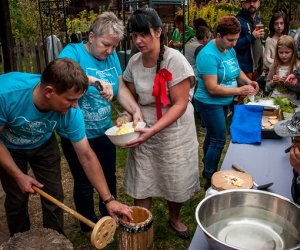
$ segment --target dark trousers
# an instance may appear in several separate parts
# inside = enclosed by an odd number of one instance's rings
[[[36,179],[44,185],[43,190],[60,201],[63,201],[63,190],[61,180],[60,154],[57,142],[55,136],[53,135],[48,141],[38,148],[30,150],[24,150],[8,149],[12,157],[17,165],[23,173],[27,174],[29,166],[30,166],[34,173]],[[6,194],[5,203],[5,208],[10,235],[13,236],[15,233],[28,231],[30,228],[30,223],[28,211],[28,201],[29,195],[26,193],[22,193],[16,182],[4,169],[0,167],[0,177],[3,188]],[[41,197],[42,210],[43,214],[43,226],[46,228],[50,228],[64,234],[63,227],[63,211],[51,202]]]
[[[74,181],[74,188],[73,192],[74,200],[77,212],[92,221],[97,223],[98,218],[94,210],[94,191],[93,187],[87,177],[81,165],[75,152],[71,142],[67,139],[62,137],[61,140],[62,148],[70,168]],[[89,139],[90,146],[94,151],[102,167],[109,189],[112,195],[116,197],[116,148],[110,141],[106,135],[93,139]],[[109,215],[106,209],[106,207],[102,202],[101,198],[99,196],[99,210],[102,216]],[[82,231],[91,231],[92,229],[85,224],[80,222],[80,226]]]

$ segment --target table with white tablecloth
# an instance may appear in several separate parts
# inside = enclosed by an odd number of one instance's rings
[[[248,173],[252,175],[257,184],[263,184],[269,182],[275,182],[268,190],[269,191],[286,197],[292,200],[291,193],[291,183],[293,175],[289,160],[289,155],[283,151],[291,145],[291,138],[284,138],[275,140],[269,139],[264,139],[260,145],[238,144],[230,143],[228,149],[221,167],[222,170],[231,169],[232,164],[235,164],[241,167]],[[203,232],[198,225],[188,250],[209,250],[210,248]]]

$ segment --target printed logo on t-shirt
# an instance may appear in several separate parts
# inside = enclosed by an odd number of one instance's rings
[[[100,129],[103,127],[107,126],[107,121],[111,121],[111,107],[109,102],[107,101],[100,95],[98,90],[94,87],[90,87],[87,92],[84,96],[80,101],[80,106],[82,110],[84,117],[86,130],[91,130]],[[107,69],[103,70],[92,68],[86,68],[86,73],[88,76],[92,76],[111,84],[113,88],[117,85],[119,80],[117,71],[115,67],[112,67]]]
[[[57,122],[55,121],[46,120],[40,121],[31,121],[29,120],[25,117],[16,117],[14,120],[9,123],[9,128],[5,128],[2,134],[11,144],[18,145],[31,145],[39,142],[45,135],[46,134],[50,132],[52,133],[54,130],[56,126]]]
[[[111,84],[112,85],[116,85],[114,84],[118,83],[118,75],[117,71],[115,67],[114,67],[103,70],[99,70],[94,68],[86,68],[86,74],[89,76],[93,76],[99,79]]]
[[[230,58],[232,59],[222,61],[223,77],[223,78],[220,84],[221,85],[229,87],[235,87],[237,86],[237,82],[236,79],[239,75],[240,73],[240,69],[237,60],[234,58]]]

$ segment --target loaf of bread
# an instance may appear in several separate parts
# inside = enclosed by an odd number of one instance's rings
[[[253,185],[253,179],[251,175],[233,170],[223,170],[217,172],[213,174],[211,182],[212,184],[212,188],[218,191],[233,189],[251,189]]]

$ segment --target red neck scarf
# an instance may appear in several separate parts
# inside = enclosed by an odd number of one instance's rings
[[[163,68],[158,71],[155,77],[152,95],[156,97],[156,106],[157,120],[159,120],[162,116],[162,102],[165,108],[166,107],[168,103],[167,94],[166,82],[172,80],[172,74],[167,70]]]

